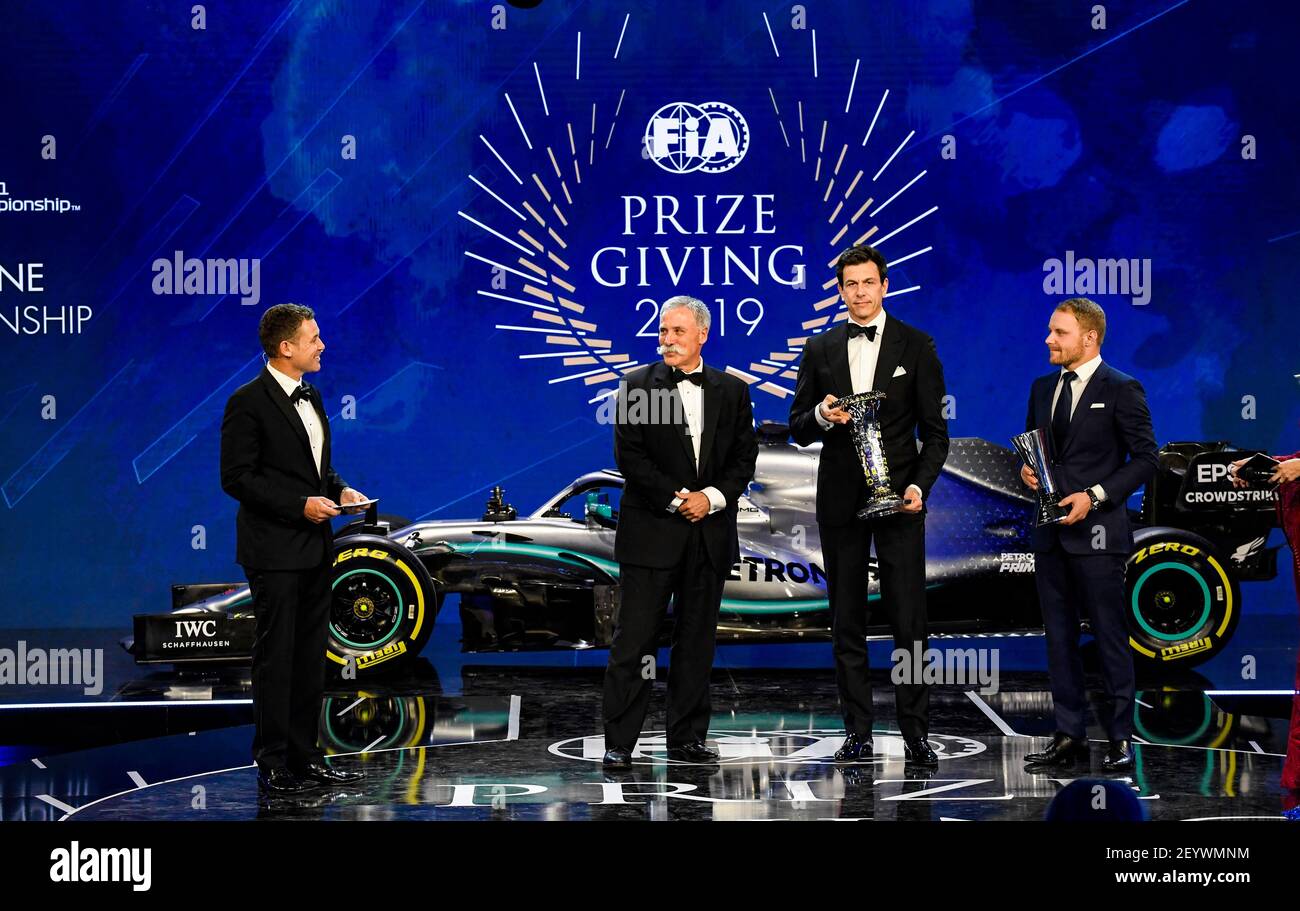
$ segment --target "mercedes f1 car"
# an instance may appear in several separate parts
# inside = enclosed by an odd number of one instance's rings
[[[480,519],[409,522],[371,512],[336,533],[327,661],[366,674],[399,668],[421,652],[447,594],[457,593],[465,652],[608,647],[619,602],[619,566],[612,558],[623,476],[609,468],[583,474],[522,519],[497,487]],[[1272,491],[1233,488],[1227,463],[1244,455],[1223,442],[1167,444],[1159,453],[1159,469],[1134,512],[1135,542],[1126,570],[1132,647],[1138,660],[1165,666],[1193,666],[1222,651],[1241,617],[1240,582],[1274,578],[1277,547],[1265,546],[1275,520]],[[1013,451],[978,438],[957,438],[927,502],[927,567],[930,635],[1041,633],[1030,540],[1036,503],[1019,479],[1019,460]],[[783,424],[763,424],[755,479],[737,506],[741,557],[726,582],[718,626],[719,644],[828,640],[830,620],[814,505],[820,446],[794,447]],[[134,637],[123,642],[140,664],[249,661],[255,630],[249,591],[244,583],[173,584],[171,612],[134,617]],[[870,636],[888,636],[883,616],[874,616]],[[871,600],[880,597],[875,564],[869,566]]]

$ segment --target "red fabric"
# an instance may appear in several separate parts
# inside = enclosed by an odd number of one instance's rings
[[[1300,595],[1300,480],[1282,484],[1279,488],[1278,510],[1279,522],[1291,547],[1298,598]],[[1285,788],[1300,792],[1300,652],[1297,657],[1295,689],[1298,695],[1294,696],[1288,736],[1287,750],[1280,784]],[[1287,455],[1272,456],[1280,462],[1300,457],[1300,452]]]

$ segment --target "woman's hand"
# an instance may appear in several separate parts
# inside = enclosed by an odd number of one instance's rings
[[[1233,486],[1238,489],[1245,488],[1249,486],[1247,481],[1239,476],[1239,469],[1249,460],[1244,458],[1230,463],[1229,473]]]
[[[1275,483],[1287,483],[1300,479],[1300,458],[1293,458],[1280,463],[1270,478],[1270,482]]]

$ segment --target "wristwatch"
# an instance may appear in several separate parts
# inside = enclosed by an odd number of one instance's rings
[[[1091,503],[1091,508],[1094,510],[1098,510],[1102,507],[1102,502],[1098,497],[1092,488],[1088,488],[1087,493]]]

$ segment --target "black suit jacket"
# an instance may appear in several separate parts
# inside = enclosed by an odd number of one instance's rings
[[[878,411],[884,449],[892,487],[900,495],[914,483],[926,499],[943,466],[950,444],[942,400],[945,394],[944,372],[931,336],[887,314],[872,388],[887,394]],[[817,479],[816,517],[819,523],[844,524],[854,520],[866,479],[847,424],[823,430],[814,413],[826,395],[847,396],[853,392],[848,355],[847,324],[841,324],[806,341],[789,418],[792,437],[800,446],[823,440]],[[900,365],[905,373],[895,376]]]
[[[754,476],[757,448],[748,385],[740,379],[705,365],[702,389],[702,423],[699,471],[695,467],[694,453],[676,388],[670,381],[671,368],[660,362],[634,370],[621,382],[614,438],[614,458],[625,480],[615,541],[615,554],[617,562],[656,568],[670,568],[682,562],[691,522],[679,514],[668,510],[679,489],[698,491],[711,486],[717,488],[727,501],[727,507],[699,521],[711,563],[719,573],[727,573],[740,557],[736,527],[737,502]],[[676,399],[676,409],[665,407],[657,420],[641,419],[627,407],[638,397],[666,405]]]
[[[221,429],[221,481],[223,490],[240,503],[236,521],[237,537],[236,562],[246,567],[268,570],[294,570],[318,567],[326,560],[333,540],[330,522],[312,523],[302,514],[308,497],[325,495],[337,502],[346,483],[331,467],[331,434],[319,391],[313,390],[311,400],[323,428],[322,468],[318,474],[305,427],[294,407],[267,367],[253,380],[236,390],[227,402]]]
[[[1065,442],[1055,457],[1054,474],[1064,497],[1100,484],[1107,495],[1100,509],[1072,526],[1051,525],[1036,529],[1034,538],[1035,552],[1048,551],[1058,539],[1066,552],[1082,554],[1128,554],[1132,546],[1132,533],[1126,502],[1130,495],[1151,478],[1157,466],[1157,445],[1143,387],[1136,379],[1102,362],[1089,380],[1074,411]],[[1025,430],[1044,429],[1050,432],[1052,400],[1062,372],[1058,369],[1033,381]],[[1105,529],[1104,542],[1096,536],[1097,525]]]

